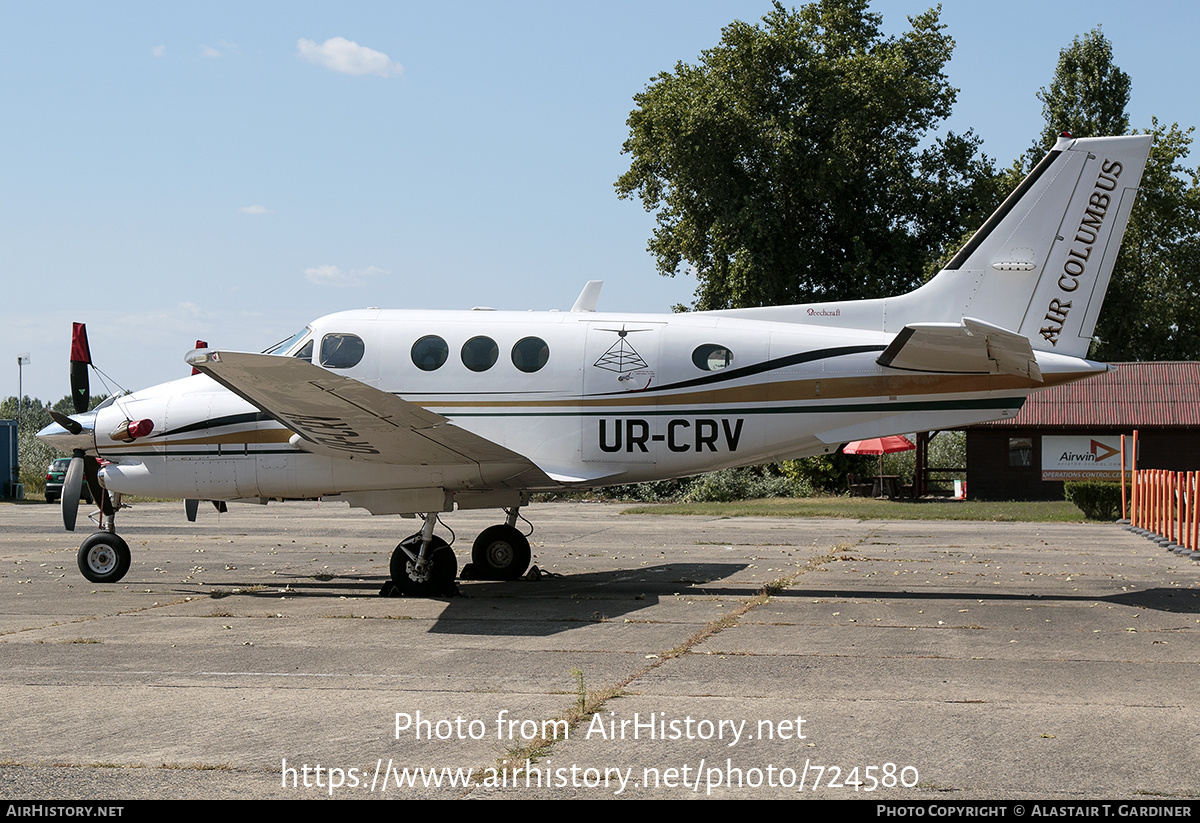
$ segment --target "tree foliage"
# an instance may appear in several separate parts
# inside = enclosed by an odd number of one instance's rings
[[[1176,124],[1166,127],[1154,120],[1149,133],[1154,134],[1154,143],[1095,333],[1091,356],[1099,360],[1120,361],[1182,360],[1200,358],[1200,170],[1185,168],[1183,162],[1190,152],[1193,128],[1182,129]]]
[[[18,433],[18,457],[19,463],[17,481],[25,484],[27,496],[39,493],[43,487],[47,467],[52,460],[65,455],[37,438],[36,433],[52,422],[49,412],[53,410],[68,415],[74,413],[71,395],[67,395],[54,404],[44,403],[36,398],[9,396],[0,402],[0,419],[18,419],[18,407],[20,411]],[[106,395],[90,397],[89,409],[94,408],[105,399]]]
[[[1129,131],[1129,119],[1126,111],[1132,87],[1130,76],[1114,64],[1112,45],[1098,27],[1082,37],[1075,37],[1070,46],[1061,50],[1054,78],[1048,88],[1041,89],[1037,95],[1043,106],[1044,127],[1040,143],[1040,151],[1034,162],[1051,149],[1063,131],[1079,136],[1123,135]]]
[[[1149,360],[1190,359],[1200,356],[1200,328],[1196,320],[1200,305],[1200,174],[1183,166],[1191,147],[1193,129],[1161,125],[1155,118],[1147,132],[1155,139],[1095,333],[1090,356],[1102,360]],[[1126,110],[1133,85],[1129,76],[1114,64],[1113,46],[1097,27],[1061,50],[1054,78],[1039,94],[1046,123],[1040,140],[1017,165],[1029,169],[1065,130],[1077,138],[1128,133],[1130,124]]]
[[[883,37],[880,16],[867,11],[867,0],[822,0],[793,11],[777,3],[758,27],[737,21],[723,29],[720,45],[703,52],[697,66],[679,62],[673,72],[661,72],[636,98],[623,151],[631,157],[630,168],[615,184],[620,198],[639,198],[647,210],[657,212],[657,226],[648,245],[663,276],[691,269],[699,279],[696,308],[703,309],[874,297],[902,292],[922,282],[924,271],[946,246],[980,223],[995,200],[995,175],[975,136],[948,134],[929,143],[930,129],[949,115],[956,93],[942,73],[954,47],[935,9],[910,19],[911,29],[897,37]]]

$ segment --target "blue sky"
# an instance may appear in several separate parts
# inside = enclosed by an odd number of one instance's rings
[[[8,311],[0,330],[0,396],[17,393],[17,353],[30,352],[23,391],[48,401],[66,395],[70,322],[87,321],[96,365],[129,389],[186,375],[182,358],[198,337],[224,348],[260,350],[322,314],[351,307],[568,309],[587,279],[605,279],[600,310],[662,311],[691,299],[694,281],[659,277],[645,248],[654,221],[637,202],[617,200],[612,184],[628,165],[620,151],[633,98],[654,75],[719,43],[721,27],[735,19],[757,21],[771,8],[767,1],[567,3],[559,2],[361,3],[47,4],[0,1],[1,54],[0,270]],[[1132,123],[1199,124],[1192,39],[1200,21],[1200,5],[1182,2],[947,2],[941,17],[958,44],[947,77],[960,91],[949,129],[979,133],[987,153],[1006,166],[1043,127],[1036,91],[1050,81],[1060,48],[1099,23],[1114,45],[1116,62],[1133,77]],[[900,32],[928,3],[876,0],[887,32]]]

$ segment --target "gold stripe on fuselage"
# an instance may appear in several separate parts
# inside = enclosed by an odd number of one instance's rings
[[[1043,383],[1015,375],[967,374],[956,375],[905,373],[859,377],[826,377],[687,391],[677,393],[631,392],[622,394],[549,400],[522,399],[426,401],[415,405],[436,410],[524,408],[598,408],[690,405],[708,407],[761,403],[815,402],[856,398],[867,400],[891,397],[954,394],[979,394],[1001,391],[1027,391],[1075,381],[1093,375],[1085,373],[1046,374]],[[246,431],[182,439],[144,439],[135,444],[140,447],[188,447],[287,443],[294,434],[290,429],[278,428]],[[116,443],[97,447],[101,450],[128,450],[131,444]]]
[[[874,398],[944,394],[978,394],[1001,391],[1029,391],[1090,377],[1094,372],[1049,374],[1041,382],[1015,375],[968,374],[956,375],[907,373],[858,377],[825,377],[779,382],[761,382],[749,385],[677,393],[631,392],[624,394],[548,400],[503,400],[433,401],[417,404],[430,408],[553,408],[562,407],[607,408],[618,406],[693,405],[713,406],[768,402],[775,403],[859,398],[866,400]]]
[[[143,438],[131,443],[115,443],[99,446],[98,450],[128,450],[132,447],[144,447],[163,446],[175,447],[205,445],[229,445],[242,446],[254,444],[287,443],[294,434],[291,430],[283,428],[275,429],[260,429],[181,439],[170,437]]]

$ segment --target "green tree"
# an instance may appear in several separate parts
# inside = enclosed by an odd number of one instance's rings
[[[1095,332],[1090,355],[1097,360],[1118,361],[1186,360],[1200,358],[1200,220],[1200,170],[1186,168],[1183,163],[1190,150],[1193,129],[1160,125],[1155,118],[1149,133],[1154,134],[1154,143]]]
[[[630,168],[615,184],[620,198],[639,198],[648,211],[657,212],[657,226],[648,245],[663,276],[691,269],[699,279],[695,308],[703,309],[874,297],[902,292],[917,285],[946,246],[983,221],[996,199],[994,168],[971,133],[926,140],[932,128],[949,115],[956,93],[942,72],[954,46],[934,9],[910,19],[911,30],[897,37],[883,37],[880,16],[867,11],[867,0],[823,0],[791,11],[777,3],[758,27],[737,21],[724,28],[720,45],[702,53],[698,66],[682,63],[656,77],[635,99],[623,152],[631,156]]]
[[[1098,26],[1082,37],[1075,37],[1070,46],[1061,50],[1054,78],[1049,87],[1041,89],[1037,95],[1043,106],[1044,128],[1035,162],[1052,148],[1063,131],[1079,136],[1123,135],[1129,131],[1129,119],[1126,111],[1132,87],[1130,76],[1113,63],[1113,47]]]
[[[42,492],[48,464],[57,457],[68,456],[38,439],[35,434],[53,421],[50,416],[51,409],[67,415],[74,413],[73,404],[70,394],[52,405],[43,403],[37,398],[9,396],[0,402],[0,419],[17,419],[18,402],[20,407],[20,424],[18,430],[18,481],[24,484],[26,496],[32,496]],[[94,408],[108,396],[103,395],[90,397],[89,409]]]
[[[1183,166],[1191,147],[1193,129],[1162,125],[1154,118],[1149,132],[1155,139],[1095,333],[1090,356],[1102,360],[1148,360],[1200,358],[1200,330],[1195,319],[1200,311],[1200,292],[1197,281],[1200,270],[1200,175]],[[1128,133],[1130,124],[1126,111],[1132,88],[1131,78],[1114,63],[1113,46],[1097,27],[1062,50],[1051,85],[1038,91],[1046,123],[1041,138],[1012,168],[1012,177],[1030,168],[1065,130],[1077,138]]]

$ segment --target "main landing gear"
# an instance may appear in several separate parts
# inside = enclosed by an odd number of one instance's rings
[[[397,593],[414,596],[431,597],[454,595],[457,561],[450,545],[432,533],[437,521],[437,513],[421,514],[424,521],[422,531],[405,539],[396,546],[390,562],[391,586],[385,586],[383,594]],[[515,580],[525,573],[531,559],[531,551],[527,537],[516,528],[519,508],[506,509],[507,522],[486,528],[475,540],[472,550],[471,577],[475,579],[500,580]]]
[[[507,519],[504,524],[492,526],[481,532],[474,542],[472,550],[473,576],[478,579],[505,580],[516,580],[526,571],[531,559],[531,551],[527,538],[516,527],[519,508],[506,509]]]
[[[457,561],[452,549],[444,540],[431,534],[438,518],[434,512],[423,515],[425,521],[422,531],[401,541],[393,552],[390,565],[392,582],[399,593],[416,596],[431,597],[455,594],[455,579],[457,571]]]

